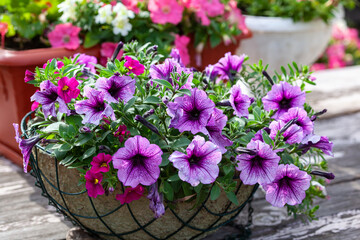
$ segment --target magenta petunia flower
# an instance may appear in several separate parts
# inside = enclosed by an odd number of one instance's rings
[[[91,163],[92,166],[91,171],[95,173],[102,172],[108,172],[110,168],[109,167],[109,163],[111,162],[112,158],[112,156],[108,154],[103,153],[99,153],[97,156],[93,157],[93,159]]]
[[[114,134],[114,136],[118,138],[120,143],[121,143],[125,140],[124,139],[130,136],[130,132],[128,130],[127,132],[127,128],[126,125],[120,125]]]
[[[78,53],[73,56],[74,58],[79,55],[78,59],[77,59],[76,63],[83,64],[85,65],[85,67],[90,69],[90,72],[95,73],[96,73],[95,66],[96,63],[97,65],[97,59],[96,57],[84,54],[80,54]]]
[[[295,124],[299,126],[303,130],[304,136],[309,134],[313,132],[313,123],[308,116],[306,111],[304,109],[296,107],[297,108],[291,108],[278,119],[282,120],[285,124],[286,123],[296,118],[297,118],[297,120]]]
[[[179,97],[175,98],[174,102],[168,104],[167,112],[172,119],[171,122],[170,127],[173,127],[179,130],[180,132],[189,131],[193,134],[200,132],[208,134],[206,127],[209,119],[214,110],[215,105],[211,99],[209,99],[205,91],[195,88],[191,90],[191,96],[185,95],[183,97]]]
[[[113,102],[117,102],[122,101],[125,103],[129,101],[133,96],[135,92],[135,79],[134,79],[129,76],[120,76],[120,74],[116,72],[113,76],[108,79],[103,77],[97,79],[95,86],[99,90],[104,93],[104,99],[110,103]]]
[[[77,49],[80,45],[79,33],[82,29],[80,27],[74,26],[70,23],[65,23],[63,24],[57,24],[54,29],[48,34],[48,38],[50,43],[52,47],[65,47],[66,49],[73,50]]]
[[[65,101],[58,95],[57,88],[50,80],[45,80],[47,81],[43,81],[40,85],[40,89],[41,91],[33,93],[35,94],[31,96],[31,101],[35,101],[42,105],[42,109],[44,113],[45,118],[46,118],[50,115],[56,117],[56,108],[55,103],[57,102],[59,105],[59,112],[63,113],[70,114],[70,111],[67,106]]]
[[[193,186],[196,186],[200,183],[209,184],[215,181],[219,173],[218,163],[220,163],[222,156],[220,149],[216,145],[209,141],[205,142],[204,138],[200,136],[195,136],[191,143],[189,145],[186,150],[186,154],[176,151],[172,153],[169,157],[169,161],[173,163],[173,166],[179,170],[178,174],[181,180],[189,183]]]
[[[153,79],[160,79],[165,80],[174,85],[174,82],[172,78],[171,73],[175,72],[179,74],[183,72],[189,74],[190,74],[187,80],[187,83],[182,86],[182,88],[191,89],[191,83],[193,78],[193,74],[188,68],[182,67],[176,59],[168,59],[170,58],[166,59],[165,60],[163,64],[153,65],[150,68],[150,77]],[[178,88],[178,86],[175,87]]]
[[[24,81],[27,82],[31,81],[35,79],[35,73],[32,72],[28,70],[26,70],[25,75]]]
[[[90,170],[86,172],[85,177],[86,181],[85,186],[87,190],[88,196],[95,198],[99,195],[103,195],[105,192],[105,191],[101,183],[103,178],[103,177],[102,173],[96,173]]]
[[[214,108],[214,110],[210,117],[208,122],[206,126],[211,143],[212,142],[217,145],[223,154],[227,151],[225,147],[230,146],[234,143],[226,137],[227,136],[222,135],[222,130],[225,126],[227,122],[227,117],[223,112],[223,111],[216,108]]]
[[[150,201],[149,207],[154,213],[154,217],[157,218],[158,218],[165,214],[165,207],[163,201],[163,194],[158,192],[158,188],[157,183],[155,183],[150,186],[149,193],[147,197]]]
[[[244,53],[242,56],[233,55],[229,52],[227,53],[226,53],[224,57],[219,60],[219,62],[214,65],[214,68],[217,72],[222,80],[233,80],[236,73],[240,71],[241,71],[243,62],[245,57]]]
[[[163,153],[158,145],[152,144],[145,138],[138,135],[125,141],[125,146],[119,149],[113,156],[113,164],[115,169],[118,169],[118,178],[124,185],[133,187],[133,188],[140,184],[148,186],[156,182],[160,174],[160,170],[159,166],[162,161],[162,157],[161,157]]]
[[[270,183],[274,180],[280,159],[280,157],[272,150],[271,146],[258,140],[256,141],[251,141],[248,143],[247,148],[255,151],[256,153],[255,155],[247,154],[239,154],[236,158],[239,162],[236,168],[239,171],[241,171],[240,178],[244,184],[253,185],[257,183],[261,184],[265,184]]]
[[[105,95],[103,92],[93,89],[89,87],[85,87],[84,92],[84,94],[88,99],[76,102],[74,106],[75,106],[75,109],[76,113],[81,114],[85,114],[85,116],[82,122],[83,124],[90,123],[97,125],[99,124],[100,120],[102,120],[104,116],[105,117],[109,117],[113,120],[115,120],[115,116],[113,110],[109,104],[105,103]]]
[[[120,201],[121,204],[130,203],[133,201],[140,199],[143,195],[144,191],[145,190],[143,186],[139,185],[134,188],[130,187],[126,188],[124,193],[122,194],[117,194],[116,196],[116,200]]]
[[[304,154],[312,148],[317,148],[321,150],[326,154],[330,156],[333,156],[332,150],[333,146],[333,143],[329,141],[329,139],[325,136],[320,136],[312,134],[311,134],[309,135],[308,135],[302,140],[300,145],[299,145],[298,149],[302,150],[303,155]]]
[[[296,86],[293,86],[286,82],[284,80],[278,84],[273,85],[271,90],[267,94],[266,96],[261,99],[264,105],[264,109],[267,111],[273,110],[277,110],[273,117],[275,119],[280,119],[278,118],[290,109],[290,108],[297,107],[303,108],[305,101],[305,92],[301,91],[300,87]]]
[[[80,89],[77,88],[79,84],[75,77],[70,78],[66,77],[62,77],[58,82],[57,92],[60,97],[67,103],[71,102],[71,99],[76,99],[78,96],[80,92]]]
[[[33,147],[43,138],[38,135],[28,139],[22,139],[20,136],[19,129],[19,125],[14,123],[13,122],[13,126],[15,130],[15,139],[16,141],[19,145],[19,147],[23,156],[23,169],[26,174],[27,172],[27,170],[31,153]]]
[[[124,64],[125,67],[129,69],[129,71],[135,74],[135,75],[139,75],[143,74],[145,69],[143,65],[137,60],[130,58],[132,57],[126,56],[124,57],[126,61]]]
[[[294,124],[289,127],[289,128],[285,130],[282,134],[284,137],[284,141],[289,144],[292,144],[299,143],[303,140],[304,136],[302,128],[295,124]],[[286,124],[282,121],[280,120],[278,121],[274,121],[270,123],[269,127],[271,131],[270,132],[270,138],[274,140],[279,130],[280,132],[285,125]]]
[[[247,95],[243,94],[242,94],[240,82],[239,82],[231,88],[230,92],[230,96],[229,100],[231,105],[234,110],[234,115],[236,115],[239,117],[245,117],[247,118],[249,114],[248,109],[250,106],[252,102],[250,98]]]
[[[306,173],[306,172],[299,170],[299,168],[292,164],[288,165],[280,164],[277,170],[276,176],[273,182],[269,184],[263,186],[266,193],[266,200],[274,206],[277,207],[283,207],[285,204],[292,205],[300,204],[302,202],[306,195],[305,191],[310,187],[311,176]]]
[[[177,2],[179,1],[173,0],[149,0],[148,7],[149,12],[150,10],[150,17],[153,22],[158,24],[162,24],[171,23],[175,25],[181,22],[183,13],[184,7]]]

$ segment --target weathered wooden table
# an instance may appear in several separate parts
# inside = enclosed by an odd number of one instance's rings
[[[329,158],[329,170],[335,173],[336,177],[327,187],[329,199],[320,200],[321,207],[318,213],[319,220],[308,224],[303,222],[299,219],[295,220],[288,216],[285,209],[274,208],[264,200],[263,195],[259,189],[253,204],[254,209],[252,233],[251,239],[324,239],[329,240],[334,239],[360,239],[360,113],[353,113],[360,110],[360,67],[355,67],[347,70],[348,75],[344,74],[344,70],[327,71],[318,75],[319,88],[309,97],[319,110],[326,107],[330,110],[329,115],[333,117],[316,122],[316,134],[328,136],[334,143],[335,158]],[[40,195],[40,190],[34,186],[35,179],[29,174],[24,174],[21,169],[15,166],[7,160],[0,156],[0,238],[5,240],[26,239],[43,240],[64,239],[68,230],[73,227],[70,222],[62,222],[63,217],[56,213],[53,207],[48,206],[48,200]],[[224,239],[228,236],[239,231],[233,227],[225,227],[220,231],[205,239],[211,240]],[[241,223],[243,219],[242,215],[237,219],[237,223]]]

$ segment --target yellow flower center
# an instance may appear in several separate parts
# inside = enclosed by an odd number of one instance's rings
[[[67,91],[69,88],[69,86],[65,85],[62,89],[62,91]]]
[[[102,163],[100,167],[107,167],[108,166],[107,163]]]
[[[94,184],[98,184],[99,182],[98,178],[97,180],[96,178],[94,181]]]

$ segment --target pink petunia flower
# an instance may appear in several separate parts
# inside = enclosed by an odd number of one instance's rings
[[[145,72],[143,71],[145,70],[144,65],[140,64],[141,63],[137,60],[130,58],[132,57],[126,56],[124,57],[126,61],[124,65],[125,67],[129,69],[129,71],[135,74],[136,75],[140,75]]]
[[[77,87],[78,87],[79,83],[76,79],[75,77],[70,78],[66,77],[62,77],[58,82],[58,86],[57,91],[58,95],[67,103],[71,102],[71,99],[75,98],[79,95],[80,91]]]
[[[32,72],[28,70],[26,70],[25,75],[24,81],[27,82],[31,81],[35,79],[35,73]]]
[[[188,51],[187,45],[189,44],[190,40],[190,38],[186,36],[181,36],[177,34],[176,33],[175,40],[175,48],[178,49],[182,63],[186,66],[187,65],[190,63],[190,57]]]
[[[101,48],[100,53],[101,57],[100,60],[100,64],[104,66],[106,65],[108,58],[111,58],[117,46],[117,43],[109,42],[105,42],[101,44]],[[119,55],[118,53],[117,59],[119,60],[121,59],[124,52],[123,50],[120,50]]]
[[[127,128],[126,125],[120,125],[117,130],[114,134],[114,136],[118,138],[120,143],[122,143],[125,139],[126,138],[130,136],[130,132],[126,130],[128,129]]]
[[[108,172],[109,170],[109,163],[111,162],[112,158],[112,156],[108,154],[103,153],[99,153],[97,156],[93,157],[93,159],[91,163],[92,166],[91,171],[95,173],[102,172]]]
[[[330,69],[337,68],[345,67],[346,66],[346,62],[342,59],[335,56],[329,56],[328,62],[328,66]]]
[[[126,8],[132,11],[136,14],[138,14],[140,10],[139,9],[137,6],[139,2],[142,2],[142,0],[124,0],[120,1],[126,6]]]
[[[144,191],[144,187],[140,185],[138,185],[134,188],[130,187],[126,188],[124,193],[122,194],[117,194],[116,196],[116,200],[119,200],[121,204],[129,203],[136,200],[140,199],[143,195]]]
[[[34,101],[31,106],[31,111],[34,111],[39,107],[40,103],[35,101]],[[40,91],[38,90],[36,90],[35,93]]]
[[[315,63],[311,66],[310,70],[313,71],[323,70],[327,68],[325,63]]]
[[[229,2],[230,10],[228,14],[227,13],[226,18],[231,24],[235,24],[245,35],[249,34],[249,30],[246,25],[245,22],[245,18],[242,14],[240,9],[237,6],[237,2],[234,0],[230,0]]]
[[[77,49],[80,45],[79,33],[82,29],[80,27],[74,26],[70,23],[66,23],[62,24],[59,24],[55,26],[54,30],[49,33],[48,36],[50,43],[52,47],[65,47],[66,49],[73,50]]]
[[[103,175],[100,173],[94,173],[94,172],[90,170],[86,172],[85,177],[86,181],[85,186],[87,190],[88,195],[91,197],[95,198],[99,195],[103,195],[105,192],[105,191],[101,183],[103,178]]]
[[[149,0],[148,8],[150,12],[150,16],[152,21],[155,23],[162,24],[171,23],[176,25],[177,24],[181,22],[182,18],[184,7],[181,5],[175,0]]]

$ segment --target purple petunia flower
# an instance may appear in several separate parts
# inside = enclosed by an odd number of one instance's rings
[[[140,184],[148,186],[156,182],[160,174],[160,170],[159,166],[162,161],[162,157],[161,157],[163,153],[158,145],[152,144],[145,138],[138,135],[125,141],[125,146],[119,149],[113,156],[113,164],[115,169],[118,169],[118,178],[124,185],[133,187],[133,188]]]
[[[99,195],[103,195],[105,192],[105,191],[101,183],[103,178],[103,177],[102,173],[96,173],[90,170],[88,171],[87,171],[84,177],[85,177],[86,181],[85,186],[87,190],[88,196],[95,198]]]
[[[103,92],[93,89],[89,87],[85,87],[84,92],[84,94],[88,99],[76,102],[74,106],[75,106],[76,113],[81,114],[85,114],[85,116],[82,122],[83,124],[90,123],[97,125],[99,124],[100,120],[102,120],[104,116],[105,117],[109,117],[113,120],[115,120],[115,116],[113,110],[109,104],[105,103],[105,97]]]
[[[136,75],[140,75],[145,72],[143,71],[145,70],[144,65],[140,64],[141,63],[137,60],[130,58],[132,57],[126,56],[124,57],[126,61],[124,65],[125,67],[129,69],[129,71],[135,74]]]
[[[297,120],[295,124],[299,126],[303,130],[304,136],[309,134],[313,132],[313,123],[307,115],[307,113],[304,109],[296,107],[297,108],[291,108],[278,119],[282,120],[285,124],[286,123],[293,119],[297,118]]]
[[[19,125],[14,123],[13,122],[13,126],[15,130],[15,139],[16,141],[19,145],[19,147],[23,156],[23,168],[25,173],[27,173],[27,170],[31,152],[32,148],[44,137],[40,137],[39,135],[28,139],[22,139],[20,136],[19,129]]]
[[[266,127],[266,128],[261,129],[256,132],[254,136],[254,138],[252,138],[252,141],[254,141],[258,140],[264,142],[263,135],[262,135],[264,130],[265,131],[266,131],[267,134],[270,134],[270,129]]]
[[[187,83],[182,86],[182,88],[191,89],[191,84],[193,77],[193,72],[188,69],[181,66],[176,60],[167,58],[163,64],[153,65],[150,68],[150,77],[153,79],[160,79],[165,80],[172,84],[173,85],[175,85],[174,81],[172,78],[171,73],[175,73],[182,74],[182,72],[189,74],[190,74],[187,80]]]
[[[127,103],[133,96],[135,92],[135,79],[134,79],[129,76],[120,76],[120,74],[115,72],[114,76],[110,77],[109,79],[102,77],[99,78],[95,84],[96,88],[104,93],[104,99],[110,103],[113,102],[117,102],[121,100],[125,103]]]
[[[174,102],[168,104],[167,112],[172,119],[171,122],[170,127],[173,127],[179,130],[180,132],[189,131],[193,134],[200,132],[208,134],[206,127],[209,119],[214,110],[215,106],[214,102],[208,97],[205,91],[195,88],[191,90],[191,96],[185,95],[183,97],[179,97],[175,98]]]
[[[220,79],[225,80],[230,80],[232,81],[234,77],[237,72],[241,71],[245,56],[244,54],[240,56],[234,55],[233,55],[229,52],[227,53],[226,53],[224,57],[219,60],[219,62],[214,65],[214,70],[220,75]]]
[[[44,114],[45,118],[46,118],[50,115],[56,117],[56,108],[55,103],[58,102],[59,104],[59,112],[68,114],[69,116],[70,112],[64,100],[59,96],[57,92],[57,88],[50,80],[46,80],[40,84],[40,90],[42,90],[37,92],[31,97],[31,101],[35,101],[41,104]]]
[[[283,81],[278,84],[273,85],[271,91],[268,92],[266,96],[261,99],[264,105],[264,109],[267,111],[273,110],[277,110],[277,111],[272,118],[277,119],[291,108],[298,107],[302,108],[305,102],[305,92],[301,91],[300,87],[296,86],[293,86],[286,82]]]
[[[218,163],[220,163],[222,156],[220,149],[216,145],[208,141],[206,143],[204,138],[200,136],[195,136],[191,143],[189,145],[186,150],[187,154],[180,152],[176,151],[172,153],[169,157],[169,161],[173,163],[173,166],[179,170],[178,174],[179,174],[180,179],[189,183],[193,186],[197,186],[200,182],[204,184],[209,184],[215,181],[219,173]]]
[[[79,53],[74,55],[74,59],[78,54],[79,56],[76,62],[77,63],[81,64],[85,64],[85,67],[91,69],[89,70],[93,73],[96,73],[95,66],[96,63],[97,65],[97,59],[96,57],[84,54],[79,54]]]
[[[212,142],[218,146],[222,153],[224,153],[227,151],[224,147],[230,146],[234,143],[222,134],[222,130],[225,126],[227,122],[227,117],[223,112],[223,111],[216,108],[214,108],[214,110],[210,117],[210,118],[206,126],[211,143]]]
[[[32,72],[28,70],[26,70],[25,75],[24,81],[27,82],[31,81],[35,79],[35,73]]]
[[[253,185],[257,183],[261,184],[265,184],[270,183],[274,180],[280,159],[276,152],[272,150],[271,146],[258,140],[256,141],[251,141],[247,145],[247,149],[255,150],[256,154],[239,154],[236,158],[239,162],[236,168],[239,171],[241,171],[240,178],[244,184]]]
[[[179,63],[181,67],[185,67],[183,63],[182,62],[179,51],[177,48],[173,48],[170,53],[170,57],[178,63]]]
[[[247,118],[249,114],[248,109],[250,106],[252,102],[250,98],[246,95],[241,93],[241,87],[240,82],[236,82],[238,83],[232,87],[230,91],[230,96],[229,100],[231,105],[234,110],[234,115],[236,115],[239,117],[245,117]]]
[[[312,148],[317,148],[321,150],[326,154],[330,156],[333,156],[332,150],[333,146],[333,143],[329,141],[329,139],[325,136],[319,136],[312,134],[310,134],[304,138],[299,146],[299,150],[301,149],[303,154],[304,154]]]
[[[287,130],[282,133],[282,134],[284,137],[284,141],[289,144],[292,144],[299,143],[303,140],[304,136],[302,128],[295,124],[292,124]],[[285,125],[286,124],[282,121],[280,120],[278,121],[274,121],[270,123],[269,128],[271,129],[269,137],[274,140],[279,130],[280,132]]]
[[[103,153],[99,153],[97,156],[93,157],[93,159],[91,163],[92,166],[91,171],[95,173],[100,172],[108,172],[109,170],[109,163],[111,162],[112,158],[112,156],[108,154]]]
[[[299,168],[292,164],[288,165],[281,164],[278,168],[275,179],[272,183],[263,186],[266,193],[266,200],[274,206],[277,207],[283,207],[285,204],[292,205],[300,204],[302,202],[306,195],[305,191],[310,187],[311,176],[306,173],[306,172],[299,170]]]
[[[149,193],[147,197],[150,201],[149,208],[153,211],[155,215],[155,216],[153,217],[158,218],[165,214],[165,207],[163,203],[163,194],[158,192],[158,188],[157,183],[155,183],[150,186]]]
[[[216,77],[218,74],[218,72],[214,65],[210,65],[212,64],[208,65],[205,69],[205,74],[209,80],[210,81],[214,81]]]
[[[77,98],[80,92],[80,89],[77,88],[79,84],[75,77],[70,78],[66,77],[62,77],[58,82],[58,86],[57,90],[58,95],[67,103],[71,102],[71,99],[76,98]]]

